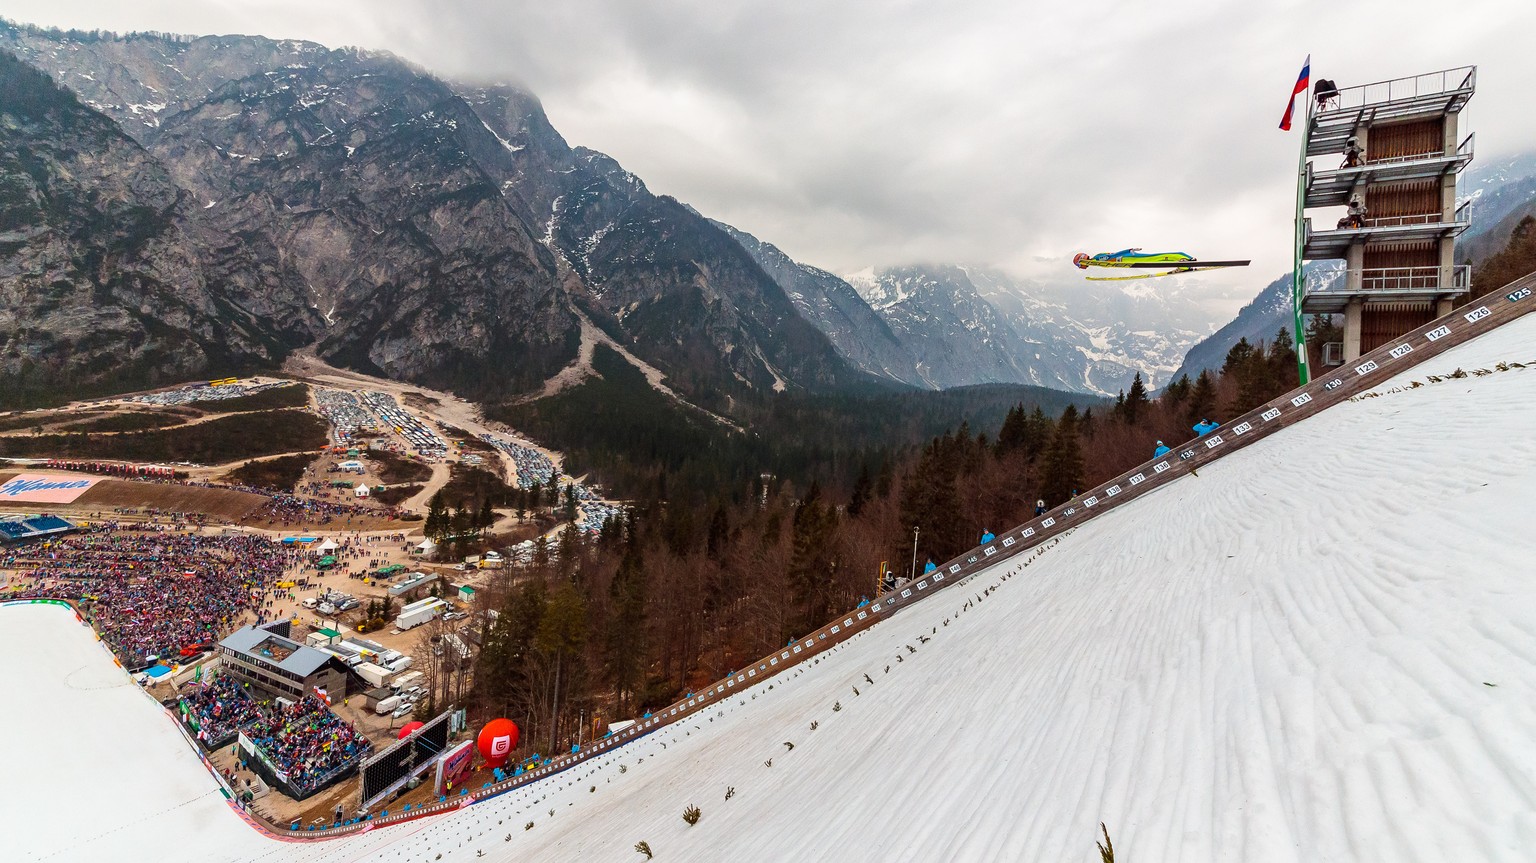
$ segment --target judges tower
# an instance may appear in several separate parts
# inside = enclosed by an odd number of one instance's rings
[[[1346,263],[1343,278],[1306,286],[1303,292],[1302,314],[1343,314],[1343,343],[1324,346],[1324,365],[1346,362],[1449,311],[1470,294],[1470,267],[1454,264],[1455,239],[1469,227],[1469,202],[1457,207],[1457,177],[1472,159],[1473,135],[1459,138],[1459,114],[1475,91],[1476,68],[1471,66],[1336,90],[1330,97],[1327,86],[1315,92],[1316,108],[1308,121],[1303,208],[1347,207],[1347,214],[1334,225],[1315,229],[1311,216],[1305,219],[1302,257],[1306,260],[1342,259]]]

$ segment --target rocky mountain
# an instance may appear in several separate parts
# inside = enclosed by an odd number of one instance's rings
[[[712,222],[742,246],[787,295],[800,315],[824,334],[841,356],[861,370],[898,382],[918,386],[932,386],[919,372],[917,358],[886,322],[848,282],[826,271],[795,261],[775,246],[726,224]]]
[[[1463,261],[1478,261],[1500,250],[1516,224],[1526,215],[1536,215],[1536,151],[1484,162],[1474,162],[1462,179],[1460,186],[1461,199],[1472,201],[1472,225],[1458,242],[1458,258]]]
[[[984,268],[952,266],[915,266],[862,271],[846,278],[884,319],[913,357],[917,374],[925,386],[944,387],[987,382],[1022,383],[1111,396],[1128,385],[1136,372],[1154,386],[1174,369],[1184,349],[1199,338],[1199,331],[1181,328],[1189,315],[1175,315],[1181,322],[1174,324],[1167,313],[1153,315],[1149,310],[1168,301],[1157,292],[1119,286],[1103,289],[1093,286],[1079,290],[1076,310],[1049,294],[1043,286],[1021,283],[1000,272]],[[1132,308],[1142,300],[1147,308]]]
[[[582,313],[667,375],[670,383],[702,404],[721,408],[736,393],[839,387],[864,381],[736,241],[694,211],[649,189],[606,155],[568,145],[549,123],[535,97],[512,87],[473,87],[442,81],[388,54],[253,37],[106,36],[0,26],[0,45],[48,74],[119,124],[191,199],[188,229],[201,258],[213,262],[238,250],[244,266],[216,268],[232,301],[270,323],[287,348],[314,342],[322,358],[491,400],[531,390],[576,358]]]
[[[177,185],[158,161],[109,118],[79,102],[73,94],[9,54],[0,51],[0,251],[0,404],[10,407],[45,401],[61,386],[88,393],[113,385],[154,385],[188,378],[212,367],[237,371],[270,363],[285,350],[279,335],[233,296],[226,273],[249,263],[237,255],[201,249],[195,199]]]
[[[1193,379],[1204,369],[1217,370],[1221,368],[1231,347],[1245,338],[1252,344],[1271,342],[1282,327],[1289,332],[1294,330],[1291,274],[1287,273],[1270,283],[1227,324],[1189,350],[1181,365],[1168,380],[1176,380],[1187,373]],[[1326,261],[1308,263],[1305,270],[1310,284],[1316,289],[1328,289],[1344,278],[1343,262]]]

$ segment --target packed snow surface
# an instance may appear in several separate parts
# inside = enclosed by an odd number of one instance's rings
[[[1355,861],[1529,860],[1536,843],[1536,530],[1536,368],[1495,371],[1498,361],[1536,362],[1536,316],[1527,317],[1325,413],[1226,458],[874,627],[805,668],[721,701],[719,712],[680,724],[539,785],[447,816],[321,844],[276,843],[236,819],[165,714],[122,679],[88,631],[62,609],[3,608],[0,650],[12,657],[10,729],[0,746],[8,777],[0,793],[0,822],[25,860],[636,861],[641,840],[662,860],[1095,861],[1098,823],[1107,824],[1120,857],[1130,860]],[[1459,368],[1471,375],[1408,387]],[[680,817],[690,803],[703,813],[694,827]]]

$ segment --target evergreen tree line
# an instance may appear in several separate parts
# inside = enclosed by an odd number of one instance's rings
[[[796,483],[761,474],[739,489],[723,489],[705,506],[685,505],[650,495],[594,535],[580,536],[560,497],[538,494],[535,506],[567,521],[556,542],[538,541],[531,565],[500,570],[477,598],[478,607],[496,612],[476,620],[484,634],[467,700],[478,714],[507,716],[523,726],[528,749],[548,753],[590,736],[598,723],[639,716],[764,655],[878,593],[882,569],[903,576],[972,548],[985,530],[999,531],[1030,519],[1038,499],[1052,506],[1150,457],[1158,439],[1176,445],[1195,436],[1189,427],[1202,419],[1220,420],[1249,409],[1295,386],[1296,366],[1290,333],[1282,331],[1270,343],[1234,345],[1221,370],[1179,379],[1154,398],[1138,376],[1111,406],[1082,410],[1070,405],[1054,416],[1037,406],[1014,405],[991,435],[963,425],[904,456],[869,455],[848,488]]]

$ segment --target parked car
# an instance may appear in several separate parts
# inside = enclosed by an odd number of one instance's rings
[[[400,718],[405,716],[411,712],[414,708],[414,703],[403,703],[392,714],[393,718]]]

